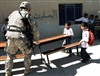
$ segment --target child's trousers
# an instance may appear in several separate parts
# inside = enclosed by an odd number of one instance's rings
[[[87,52],[86,51],[87,48],[82,48],[81,46],[81,56],[83,60],[83,61],[87,61],[91,58]]]

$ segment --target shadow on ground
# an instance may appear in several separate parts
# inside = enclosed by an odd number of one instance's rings
[[[77,69],[81,67],[85,66],[92,63],[96,63],[99,64],[100,63],[100,59],[95,59],[90,61],[86,63],[82,63],[79,61],[80,57],[74,56],[71,57],[69,58],[70,57],[65,57],[51,61],[51,64],[55,65],[56,67],[53,68],[51,65],[51,67],[54,69],[51,69],[43,64],[42,62],[41,64],[41,59],[33,60],[32,61],[32,65],[34,69],[35,70],[31,73],[27,75],[24,76],[75,76],[77,73]],[[12,74],[15,76],[19,76],[17,75],[22,76],[23,76],[23,73],[24,69],[20,70],[17,70],[12,72]],[[14,63],[14,68],[12,69],[17,69],[22,67],[23,69],[24,67],[23,62],[17,62],[19,63]],[[4,70],[4,64],[3,64],[1,65],[0,66],[0,70]],[[4,76],[4,72],[2,73],[0,73],[0,76]],[[63,68],[63,65],[67,65],[65,66]],[[73,63],[76,62],[78,63]],[[71,63],[73,64],[70,64]]]

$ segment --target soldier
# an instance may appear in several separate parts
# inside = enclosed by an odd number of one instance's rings
[[[18,50],[19,48],[20,50],[24,55],[24,65],[25,67],[24,74],[27,74],[33,71],[33,68],[30,68],[31,64],[31,59],[32,53],[33,39],[37,44],[38,46],[39,44],[39,33],[37,27],[37,25],[33,18],[31,17],[29,13],[31,10],[31,6],[29,2],[25,1],[23,1],[20,5],[20,10],[15,10],[17,11],[12,12],[8,18],[9,18],[7,29],[6,38],[7,36],[7,43],[5,49],[5,50],[7,54],[7,58],[5,62],[5,72],[6,70],[5,76],[11,76],[11,72],[13,67],[13,60]],[[31,28],[28,28],[29,27]]]

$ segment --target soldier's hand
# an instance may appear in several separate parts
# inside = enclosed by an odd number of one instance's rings
[[[36,45],[39,45],[41,43],[38,41],[34,41],[35,46]]]

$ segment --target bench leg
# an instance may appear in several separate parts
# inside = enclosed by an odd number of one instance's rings
[[[48,65],[50,65],[50,63],[48,55],[47,56]]]
[[[46,54],[47,58],[47,62],[49,63],[45,64],[52,69],[52,67],[50,65],[49,56],[47,55]]]
[[[41,63],[46,64],[46,62],[42,55],[41,46],[39,44],[39,50],[41,57]]]
[[[78,57],[79,55],[78,46],[76,46],[77,54]]]
[[[41,57],[41,62],[44,60],[42,54],[41,48],[39,44],[38,48],[39,46],[39,50]]]

